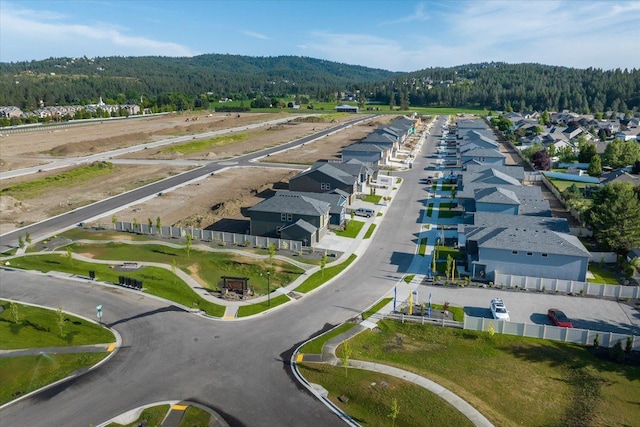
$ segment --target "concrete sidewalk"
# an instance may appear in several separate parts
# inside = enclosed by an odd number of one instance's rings
[[[490,421],[468,403],[454,393],[440,385],[424,377],[403,369],[378,363],[358,360],[349,360],[347,365],[351,368],[362,369],[392,376],[415,384],[422,387],[435,394],[450,404],[472,422],[475,426],[486,427],[494,426]],[[325,363],[337,366],[342,366],[342,361],[336,356],[335,351],[339,345],[355,336],[363,331],[377,327],[373,319],[364,321],[345,332],[327,341],[323,347],[321,355],[306,355],[294,354],[293,360],[316,363]],[[321,391],[312,387],[310,391],[317,393]],[[382,309],[387,310],[388,306]]]

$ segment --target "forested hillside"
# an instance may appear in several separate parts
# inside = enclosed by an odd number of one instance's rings
[[[96,103],[99,97],[119,103],[134,102],[139,104],[141,95],[147,105],[183,104],[185,109],[204,94],[210,93],[210,99],[228,98],[249,100],[261,95],[282,97],[300,94],[304,94],[320,100],[335,98],[336,92],[358,84],[390,78],[399,74],[388,71],[303,57],[286,56],[274,57],[255,57],[211,54],[187,58],[157,57],[53,58],[41,61],[10,63],[0,63],[0,105],[14,105],[24,109],[35,109],[41,100],[47,105],[63,105]]]
[[[431,68],[409,73],[399,73],[303,57],[288,56],[268,57],[211,54],[188,58],[156,57],[54,58],[46,60],[14,63],[0,63],[0,105],[14,105],[26,110],[37,108],[41,99],[45,105],[95,104],[100,96],[108,103],[140,103],[141,96],[145,107],[161,108],[168,105],[181,109],[206,106],[210,100],[225,98],[250,101],[256,98],[280,98],[303,95],[312,101],[334,101],[338,91],[361,91],[369,102],[399,106],[403,109],[413,106],[479,107],[494,110],[539,110],[558,111],[566,109],[581,113],[610,111],[624,112],[640,110],[640,70],[626,70],[577,69],[536,64],[516,64],[494,63],[472,64],[448,68]]]
[[[398,105],[408,101],[410,105],[431,106],[480,106],[491,110],[516,111],[556,111],[569,110],[581,113],[611,111],[622,112],[640,109],[640,70],[619,70],[605,71],[597,69],[578,69],[532,64],[483,63],[467,65],[450,68],[435,68],[414,72],[384,82],[364,85],[370,99],[386,104],[392,102]],[[391,92],[395,99],[391,101]]]

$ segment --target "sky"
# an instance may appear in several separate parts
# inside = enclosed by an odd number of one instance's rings
[[[536,63],[581,68],[620,69],[640,69],[640,1],[538,0],[442,0],[434,1],[384,0],[280,0],[190,0],[180,1],[158,0],[76,0],[72,1],[0,0],[0,62],[40,60],[52,57],[157,56],[192,56],[211,53],[256,56],[296,55],[394,71],[410,72],[432,67],[447,67],[479,62]]]

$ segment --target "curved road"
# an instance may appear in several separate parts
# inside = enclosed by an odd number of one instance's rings
[[[3,297],[53,307],[63,306],[65,310],[89,317],[95,317],[95,306],[103,304],[103,321],[121,333],[123,345],[109,362],[83,376],[23,400],[0,411],[0,425],[50,426],[54,425],[77,426],[97,425],[133,408],[157,401],[183,399],[200,403],[218,411],[231,426],[342,426],[343,422],[296,382],[288,365],[292,351],[302,342],[324,330],[355,316],[391,290],[405,273],[415,268],[416,235],[421,229],[424,206],[424,190],[418,183],[428,158],[418,156],[412,169],[401,174],[405,180],[365,252],[341,277],[313,293],[253,320],[231,322],[215,321],[191,314],[150,296],[84,281],[78,282],[19,272],[0,271],[0,292]],[[483,307],[491,294],[481,289],[453,290],[461,297]],[[582,299],[596,302],[616,310],[616,304],[609,301]],[[436,293],[435,303],[440,299],[440,288],[425,288]],[[426,147],[432,151],[434,139],[430,137]]]
[[[307,143],[352,126],[363,121],[369,120],[375,116],[369,115],[355,119],[308,136],[271,148],[225,160],[212,162],[202,167],[188,171],[110,198],[95,203],[23,228],[4,234],[0,237],[0,253],[18,246],[18,238],[28,232],[33,240],[48,236],[79,223],[103,216],[146,198],[152,197],[157,194],[217,172],[230,166],[249,166],[254,161],[262,157]],[[119,150],[127,152],[138,150],[140,146]],[[103,153],[92,157],[103,159],[110,153]],[[73,160],[77,163],[84,163],[88,160],[85,158]],[[170,139],[175,143],[180,138],[192,139],[193,136]],[[153,144],[163,144],[167,141],[161,141]],[[242,127],[247,128],[258,124]]]

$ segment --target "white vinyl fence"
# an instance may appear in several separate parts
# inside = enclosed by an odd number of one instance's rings
[[[502,321],[486,318],[482,318],[465,315],[464,322],[464,329],[482,331],[488,331],[490,326],[493,325],[494,331],[497,333],[558,341],[583,345],[593,345],[596,335],[598,335],[599,345],[606,348],[613,347],[616,343],[621,342],[622,348],[626,348],[626,344],[629,337],[631,337],[633,351],[640,351],[640,337],[632,335],[608,332],[604,332],[573,328],[565,328],[547,325],[543,325]]]
[[[640,286],[626,286],[595,284],[596,283],[567,280],[514,275],[499,273],[495,273],[495,285],[499,287],[524,289],[554,293],[556,292],[616,298],[628,298],[635,299],[640,298]]]
[[[271,245],[275,245],[277,250],[289,250],[293,252],[299,252],[303,250],[303,243],[299,241],[260,236],[199,229],[167,226],[158,227],[145,224],[134,224],[130,222],[116,222],[115,227],[116,231],[131,232],[146,235],[156,235],[164,237],[169,237],[178,239],[183,238],[187,235],[191,235],[193,239],[208,242],[216,242],[222,244],[229,244],[267,248]]]

